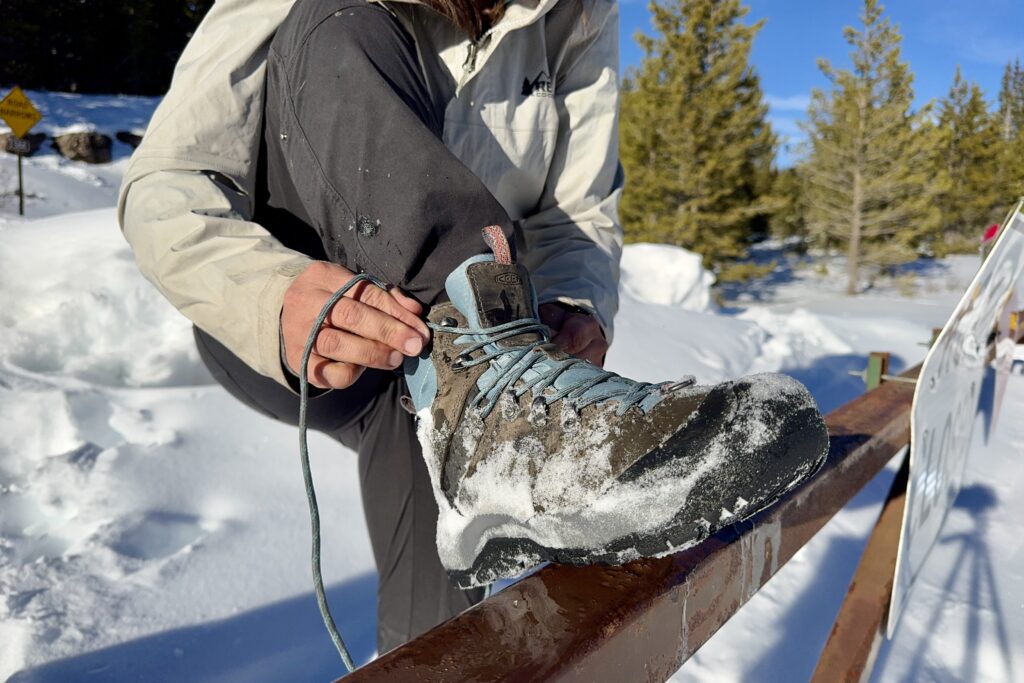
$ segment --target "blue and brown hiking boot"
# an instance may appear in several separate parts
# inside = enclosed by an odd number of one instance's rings
[[[435,334],[429,350],[406,366],[406,376],[419,421],[418,434],[439,507],[437,542],[440,559],[457,585],[469,587],[516,575],[543,561],[576,564],[625,562],[641,557],[661,556],[689,546],[767,506],[816,471],[824,460],[828,441],[824,422],[809,392],[798,382],[784,375],[760,374],[712,386],[697,386],[691,379],[655,385],[633,381],[561,352],[549,341],[549,330],[538,320],[536,300],[527,271],[510,260],[507,248],[496,248],[494,253],[471,258],[449,275],[445,286],[450,302],[433,306],[427,319]]]

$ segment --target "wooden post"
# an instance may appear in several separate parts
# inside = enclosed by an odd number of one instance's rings
[[[19,216],[25,216],[24,201],[24,193],[25,195],[23,176],[23,156],[19,152],[17,155],[18,183],[19,188],[18,192],[19,200]]]
[[[865,373],[865,379],[866,389],[869,391],[878,387],[888,373],[890,358],[889,352],[871,352],[869,356],[868,363]]]

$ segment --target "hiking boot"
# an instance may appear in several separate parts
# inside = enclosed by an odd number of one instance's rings
[[[494,253],[470,258],[447,277],[446,289],[450,302],[433,306],[427,320],[434,333],[432,344],[419,359],[410,359],[405,373],[419,421],[418,434],[439,507],[437,542],[441,562],[458,586],[470,587],[513,576],[545,560],[579,565],[598,562],[619,564],[642,557],[661,556],[687,547],[767,506],[819,469],[829,444],[824,423],[809,392],[798,382],[784,375],[760,374],[712,386],[697,386],[692,378],[658,384],[635,382],[559,351],[549,340],[549,330],[539,322],[536,299],[526,269],[511,262],[506,244],[493,245]]]

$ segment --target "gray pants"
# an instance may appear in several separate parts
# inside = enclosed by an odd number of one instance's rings
[[[413,40],[389,12],[364,0],[305,0],[298,2],[271,44],[256,220],[289,247],[395,283],[427,305],[443,296],[445,277],[467,258],[485,250],[479,231],[487,225],[501,225],[513,244],[511,219],[483,184],[442,144],[444,109],[455,84],[436,81],[444,66],[428,69],[435,80],[428,83]],[[392,373],[368,370],[352,388],[325,394],[310,401],[310,427],[328,434],[357,452],[366,520],[380,579],[378,601],[378,651],[387,651],[481,600],[482,590],[461,591],[450,586],[434,546],[438,511],[415,433],[413,417],[399,406],[405,380]],[[212,338],[197,329],[196,338],[202,358],[220,384],[247,405],[276,420],[297,424],[299,398],[273,381],[257,374]]]

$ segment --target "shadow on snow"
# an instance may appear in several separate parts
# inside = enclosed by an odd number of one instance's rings
[[[756,679],[760,681],[794,681],[809,680],[841,606],[867,540],[867,535],[837,534],[829,538],[827,547],[814,561],[814,568],[807,583],[800,585],[798,593],[787,593],[779,597],[781,617],[769,632],[762,634],[773,642],[747,671],[757,672]],[[879,507],[887,496],[895,474],[892,469],[885,469],[870,481],[844,509],[851,510],[872,506]]]
[[[49,663],[14,674],[7,683],[66,683],[108,681],[216,681],[220,683],[271,681],[329,681],[343,676],[345,669],[324,627],[312,592],[220,620],[179,628]],[[356,662],[365,663],[375,652],[377,576],[371,572],[332,586],[327,591],[334,618]],[[117,623],[109,625],[112,630],[117,630]]]
[[[789,246],[775,243],[753,245],[747,262],[761,267],[775,262],[775,267],[766,276],[738,282],[723,282],[715,286],[725,303],[725,311],[730,311],[735,304],[741,306],[754,302],[762,303],[772,301],[776,296],[778,287],[803,278],[808,270],[833,260],[830,256],[823,258],[797,252]],[[914,261],[889,268],[886,273],[878,278],[878,282],[869,283],[862,291],[870,291],[877,285],[882,285],[904,277],[912,276],[916,278],[936,278],[949,271],[949,265],[940,260],[929,258],[920,258]],[[832,276],[845,282],[846,273],[834,272]],[[797,271],[804,271],[803,275]]]
[[[863,379],[849,374],[851,371],[862,372],[867,368],[868,356],[859,354],[824,355],[815,359],[811,364],[794,367],[783,367],[780,371],[802,382],[810,391],[815,398],[823,414],[831,411],[865,393],[866,389]],[[898,374],[906,369],[906,362],[901,356],[894,354],[890,356],[889,374]]]
[[[1013,647],[1010,642],[993,566],[994,561],[986,540],[986,531],[990,513],[998,508],[999,502],[995,490],[983,484],[973,484],[962,488],[952,507],[970,515],[973,526],[965,531],[941,534],[935,545],[955,547],[955,551],[948,557],[955,557],[944,583],[933,587],[942,594],[925,623],[931,632],[940,632],[944,627],[957,629],[963,624],[963,659],[957,672],[927,655],[934,644],[931,638],[920,638],[906,672],[908,680],[978,680],[985,674],[980,669],[979,657],[984,640],[981,631],[989,620],[983,618],[987,611],[991,614],[990,629],[994,630],[1001,660],[999,664],[1008,681],[1016,680],[1013,662]],[[966,597],[969,607],[965,610],[951,610],[948,605],[960,602],[956,595],[962,592],[956,588],[965,581],[969,587]],[[884,642],[874,671],[884,671],[886,661],[891,652],[890,643]]]

